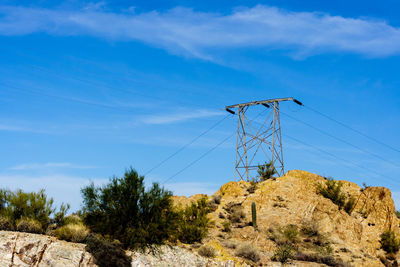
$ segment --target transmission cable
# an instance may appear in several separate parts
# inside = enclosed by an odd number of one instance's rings
[[[341,161],[342,161],[347,164],[350,164],[359,168],[365,171],[371,172],[377,175],[385,180],[389,181],[393,183],[393,181],[396,181],[396,179],[388,177],[386,177],[372,169],[368,168],[358,164],[342,158],[337,156],[334,154],[322,149],[312,145],[293,137],[286,134],[282,134],[282,135],[299,143],[312,148],[324,154],[326,154]],[[394,184],[399,184],[397,183],[396,183]]]
[[[206,156],[217,148],[221,145],[227,141],[235,135],[235,132],[227,137],[210,149],[204,153],[199,157],[174,174],[162,182],[162,184],[164,184],[168,181],[172,179],[187,169],[192,166]]]
[[[311,128],[338,141],[348,145],[358,150],[370,155],[387,163],[389,163],[394,166],[398,168],[400,167],[400,166],[378,155],[360,147],[329,133],[314,126],[310,124],[292,116],[288,114],[281,111],[282,114],[294,120]]]
[[[400,153],[400,149],[398,149],[390,145],[378,140],[377,139],[366,134],[356,129],[333,118],[329,116],[310,107],[302,105],[306,108],[317,114],[326,118],[358,134],[374,142],[386,147],[392,150]]]
[[[162,184],[164,184],[168,181],[172,179],[187,169],[192,166],[210,153],[227,141],[235,135],[235,132],[224,139],[213,147],[191,162],[183,168],[162,182]],[[252,122],[257,118],[263,113],[267,111],[267,109],[265,109],[259,113],[251,120],[250,121]]]
[[[209,128],[196,137],[186,144],[173,153],[163,160],[161,161],[146,172],[144,175],[145,176],[153,171],[159,167],[167,161],[182,151],[195,142],[200,138],[209,132],[220,124],[227,118],[232,115],[230,114],[228,114],[220,120],[218,121]]]

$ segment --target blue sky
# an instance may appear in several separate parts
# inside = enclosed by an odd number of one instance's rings
[[[101,185],[114,175],[121,175],[130,165],[143,174],[225,116],[224,106],[242,102],[279,97],[295,97],[308,106],[391,146],[382,146],[304,108],[288,102],[281,105],[284,148],[286,169],[301,169],[361,184],[390,187],[398,207],[400,203],[400,152],[400,125],[398,119],[400,115],[400,22],[398,1],[235,1],[17,1],[4,1],[0,2],[0,147],[2,152],[0,163],[0,186],[15,189],[36,190],[43,187],[58,202],[70,202],[74,211],[80,207],[80,188],[91,181]],[[236,131],[236,122],[233,117],[227,117],[222,123],[164,164],[147,175],[146,182],[159,181],[177,194],[212,193],[234,177],[235,137],[229,139],[195,164],[170,179],[175,174]],[[338,138],[333,138],[293,119],[298,119]],[[297,138],[299,142],[284,135]]]

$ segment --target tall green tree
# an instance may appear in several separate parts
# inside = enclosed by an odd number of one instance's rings
[[[177,218],[178,214],[172,210],[172,192],[165,190],[155,182],[149,190],[145,190],[144,182],[144,176],[139,176],[137,172],[131,168],[125,172],[124,176],[120,178],[115,177],[110,180],[110,183],[102,187],[95,187],[93,183],[81,190],[83,197],[83,209],[84,221],[92,231],[106,235],[119,240],[123,243],[124,247],[137,248],[142,248],[150,244],[161,244],[171,236],[176,229]]]

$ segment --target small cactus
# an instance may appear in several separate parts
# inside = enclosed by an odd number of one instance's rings
[[[254,228],[257,232],[258,229],[257,226],[257,221],[256,206],[255,202],[252,202],[251,208],[252,210],[252,224]]]

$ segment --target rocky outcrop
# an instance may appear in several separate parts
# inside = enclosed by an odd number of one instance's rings
[[[356,203],[350,215],[341,209],[330,200],[317,193],[317,184],[325,184],[326,178],[304,171],[294,170],[281,177],[258,183],[255,188],[249,183],[243,181],[237,182],[230,182],[222,186],[213,196],[221,196],[220,203],[215,211],[210,215],[215,222],[215,228],[211,230],[210,238],[206,241],[226,258],[230,258],[239,264],[243,261],[234,257],[235,251],[224,245],[227,241],[239,244],[245,242],[250,243],[260,250],[263,263],[269,262],[277,245],[268,238],[269,229],[292,224],[299,226],[306,224],[316,225],[320,233],[329,238],[333,249],[332,256],[339,258],[353,266],[383,266],[378,257],[385,254],[380,248],[380,235],[386,230],[392,230],[399,234],[399,220],[395,215],[395,207],[389,189],[381,187],[372,187],[362,188],[351,182],[341,181],[343,185],[342,189],[348,197],[353,197]],[[227,206],[238,205],[246,217],[241,222],[233,226],[231,232],[227,233],[222,231],[222,223],[228,220]],[[250,226],[251,218],[251,202],[256,202],[258,232]],[[186,203],[190,202],[191,198],[187,198]],[[296,266],[303,264],[295,262]]]
[[[92,267],[97,266],[94,259],[85,249],[85,245],[57,240],[56,238],[44,235],[16,232],[0,231],[0,267],[11,267],[15,266],[22,267],[45,267],[49,266],[56,267],[64,266],[79,267]],[[155,251],[141,252],[136,252],[126,251],[132,258],[131,267],[174,266],[198,266],[221,267],[234,267],[234,261],[217,261],[205,258],[200,256],[196,253],[184,248],[176,246],[166,246],[158,247]]]
[[[56,238],[43,235],[16,232],[0,231],[0,266],[80,266],[84,267],[95,266],[93,259],[90,254],[86,252],[83,244],[76,244],[57,240]]]

